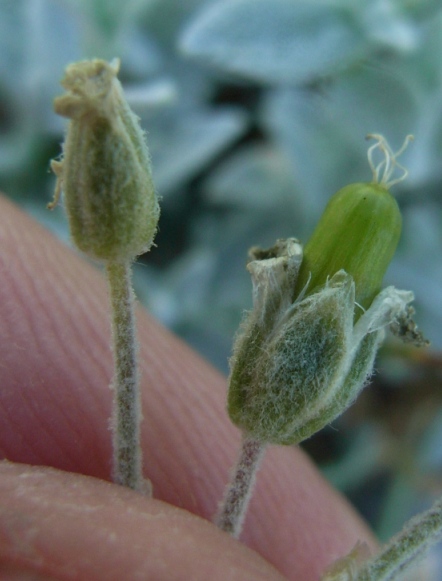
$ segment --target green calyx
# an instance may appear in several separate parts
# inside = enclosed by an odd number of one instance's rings
[[[258,440],[278,444],[291,444],[298,443],[303,426],[317,416],[318,408],[323,407],[335,394],[336,386],[340,385],[353,323],[354,286],[349,276],[343,272],[335,275],[330,284],[321,294],[313,295],[298,303],[290,311],[290,315],[280,321],[265,338],[259,324],[252,324],[245,332],[244,339],[237,346],[232,367],[229,390],[228,409],[232,421]]]
[[[68,93],[55,99],[54,106],[57,113],[70,119],[64,146],[62,161],[52,161],[52,168],[58,178],[53,208],[62,189],[69,221],[72,239],[78,248],[93,258],[104,260],[128,261],[147,251],[151,246],[156,232],[159,215],[159,207],[152,180],[149,155],[144,133],[139,126],[138,119],[131,111],[125,99],[121,85],[117,78],[119,62],[108,63],[97,59],[74,63],[67,68],[62,84]]]

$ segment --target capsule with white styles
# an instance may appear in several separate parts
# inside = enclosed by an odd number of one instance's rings
[[[376,135],[377,143],[369,149],[369,160],[374,176],[374,182],[369,184],[354,184],[340,190],[330,201],[311,239],[304,249],[296,239],[280,240],[269,250],[252,249],[248,269],[252,275],[254,306],[242,325],[233,349],[228,399],[228,411],[231,419],[247,436],[264,443],[283,444],[296,444],[307,438],[339,416],[355,399],[371,374],[377,350],[389,326],[406,340],[421,344],[425,343],[411,318],[413,293],[389,287],[381,291],[382,279],[396,248],[400,234],[401,216],[396,202],[389,192],[389,187],[407,174],[396,160],[408,142],[395,154],[381,136]],[[377,167],[373,163],[373,151],[379,147],[385,158]],[[396,180],[392,179],[394,171],[398,166],[405,174]]]
[[[373,182],[357,183],[346,186],[332,196],[313,233],[306,245],[295,291],[295,297],[305,289],[308,295],[325,284],[328,278],[342,269],[352,276],[355,283],[356,293],[355,301],[364,309],[369,307],[374,297],[379,293],[385,273],[394,255],[400,238],[402,222],[399,206],[390,191],[391,186],[406,178],[407,172],[397,161],[397,157],[404,151],[412,136],[407,136],[401,149],[394,154],[383,137],[375,134],[367,136],[378,140],[368,151],[369,162],[373,172]],[[378,147],[386,156],[376,168],[374,164],[373,153]],[[393,179],[394,171],[398,168],[404,171],[400,177]]]

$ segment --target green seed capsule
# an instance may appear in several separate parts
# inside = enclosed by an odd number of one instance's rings
[[[355,183],[347,186],[338,191],[330,200],[314,232],[304,249],[304,256],[295,290],[296,298],[307,284],[307,295],[313,292],[326,283],[327,279],[342,269],[352,276],[355,283],[356,293],[355,301],[367,310],[375,295],[380,291],[383,277],[394,254],[400,237],[402,220],[397,202],[384,185],[376,183]]]
[[[405,177],[407,171],[395,160],[408,142],[408,137],[399,152],[393,153],[382,136],[374,136],[378,142],[369,149],[369,160],[374,179],[373,183],[356,183],[343,188],[332,197],[312,237],[304,249],[295,239],[280,240],[269,250],[253,249],[248,269],[252,275],[254,307],[244,320],[234,346],[231,367],[228,402],[228,412],[233,422],[247,434],[260,441],[276,444],[296,444],[331,422],[351,404],[362,389],[371,373],[377,350],[384,336],[384,327],[396,328],[396,333],[423,344],[423,338],[415,332],[415,326],[411,318],[413,293],[389,287],[381,291],[382,279],[398,244],[401,228],[401,216],[397,203],[388,190],[390,186]],[[377,147],[384,155],[379,165],[374,166],[371,155]],[[397,166],[404,174],[397,179],[391,179]]]
[[[381,289],[382,280],[396,249],[400,237],[402,220],[398,204],[389,191],[390,187],[406,178],[408,172],[397,160],[414,136],[408,135],[400,149],[394,153],[383,136],[378,134],[371,134],[366,137],[377,141],[368,149],[368,161],[373,174],[373,181],[369,183],[355,183],[340,189],[330,200],[312,236],[304,248],[304,255],[295,289],[294,300],[305,290],[306,296],[319,289],[338,271],[343,270],[353,277],[356,292],[355,301],[366,310]],[[376,166],[372,157],[376,149],[381,152],[382,159]],[[402,170],[402,175],[394,179],[396,169]],[[359,310],[355,317],[356,321],[363,312]]]

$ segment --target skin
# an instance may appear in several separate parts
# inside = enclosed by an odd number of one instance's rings
[[[0,198],[0,387],[0,458],[8,459],[0,464],[0,579],[88,580],[199,581],[279,580],[316,581],[329,563],[349,552],[359,540],[376,547],[372,534],[342,497],[331,489],[301,450],[289,447],[269,447],[260,471],[240,543],[208,523],[215,512],[238,451],[240,435],[225,413],[226,379],[140,308],[137,316],[142,380],[144,472],[153,482],[155,500],[109,483],[112,456],[110,431],[112,358],[110,348],[108,304],[105,283],[100,271],[66,247],[8,201]]]

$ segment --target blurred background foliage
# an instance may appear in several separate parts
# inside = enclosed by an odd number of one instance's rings
[[[441,404],[442,334],[442,0],[124,0],[0,0],[0,188],[68,243],[66,222],[62,211],[47,212],[44,205],[51,197],[55,178],[49,173],[49,159],[59,155],[65,123],[52,112],[52,99],[62,91],[58,82],[67,63],[84,58],[122,58],[121,78],[129,99],[148,134],[157,189],[163,201],[157,247],[136,266],[136,286],[139,297],[158,318],[226,373],[232,339],[244,310],[251,306],[251,284],[244,266],[250,245],[271,245],[277,237],[295,236],[305,242],[331,193],[350,182],[371,180],[364,137],[369,132],[381,132],[396,149],[408,132],[416,138],[401,160],[409,168],[409,179],[393,188],[403,211],[404,223],[400,248],[388,272],[385,283],[415,291],[419,325],[433,344],[427,351],[406,348],[390,339],[380,355],[375,383],[343,418],[305,444],[308,450],[320,463],[329,478],[355,501],[383,538],[398,529],[403,521],[442,491],[442,409]]]

